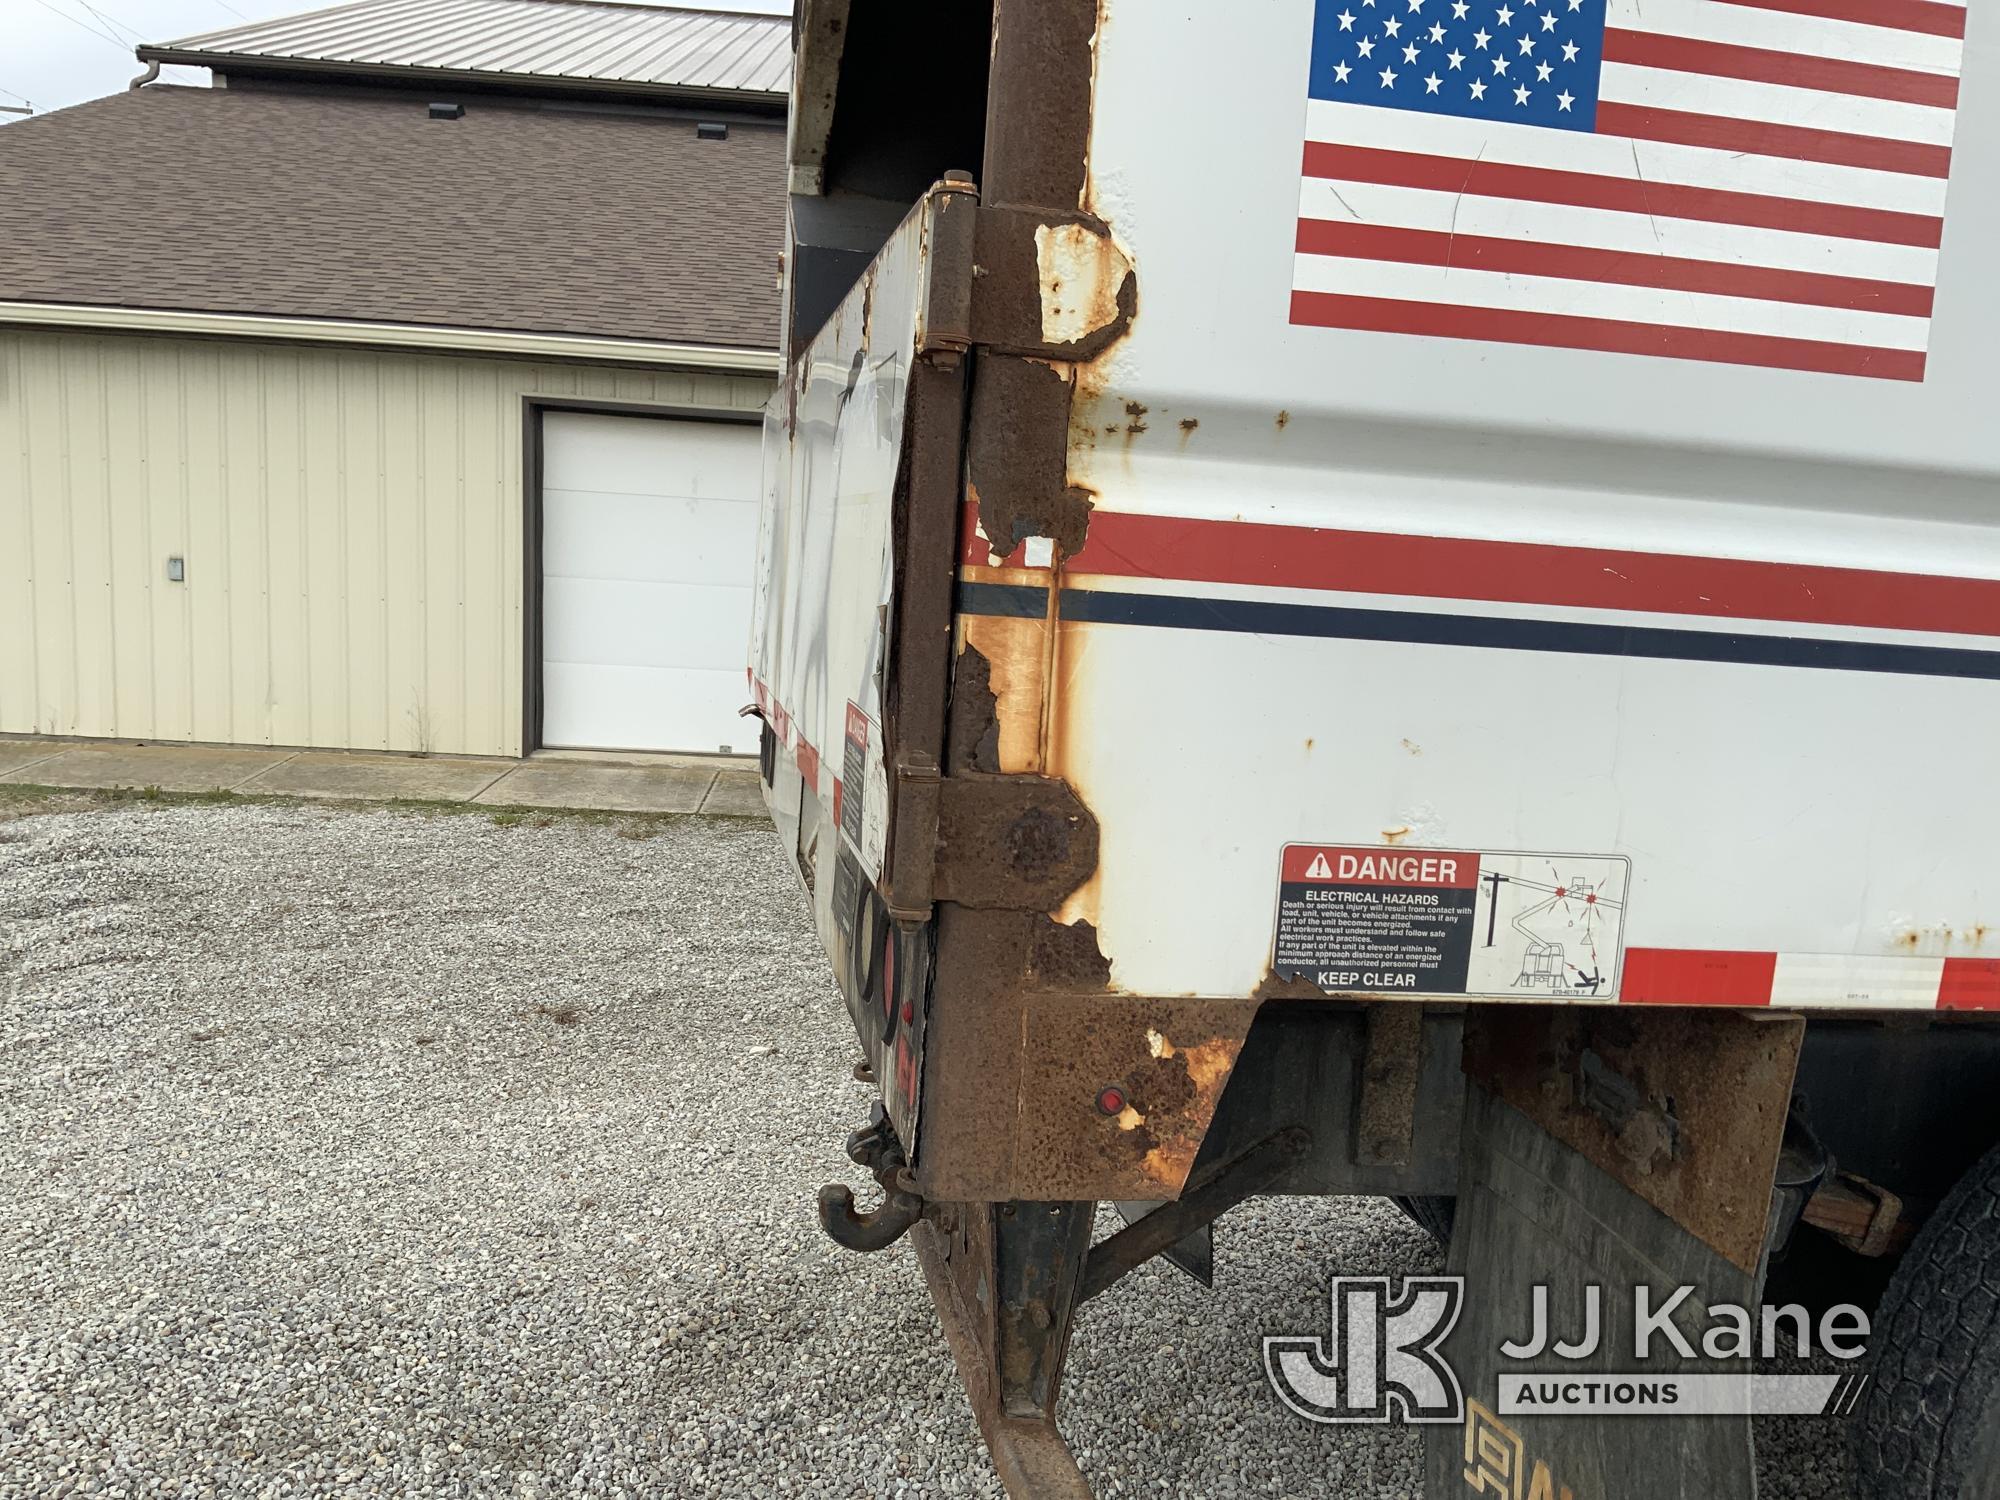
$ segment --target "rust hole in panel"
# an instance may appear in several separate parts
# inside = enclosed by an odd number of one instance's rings
[[[1178,1193],[1192,1165],[1219,1097],[1241,1049],[1241,1039],[1213,1036],[1191,1046],[1177,1046],[1158,1030],[1148,1030],[1147,1042],[1154,1059],[1153,1069],[1143,1072],[1139,1098],[1158,1101],[1151,1110],[1153,1140],[1141,1164],[1147,1175],[1167,1190]]]
[[[959,653],[952,677],[948,737],[951,769],[998,772],[1000,731],[996,697],[991,678],[991,665],[986,655],[969,640]]]
[[[1095,926],[1085,920],[1066,924],[1047,917],[1036,924],[1032,932],[1027,967],[1029,977],[1039,988],[1079,993],[1104,989],[1109,985],[1110,966],[1098,943]]]
[[[964,641],[953,686],[952,711],[952,764],[956,769],[1033,775],[1041,771],[1041,736],[1047,628],[1044,620],[998,616],[967,616],[963,618]]]

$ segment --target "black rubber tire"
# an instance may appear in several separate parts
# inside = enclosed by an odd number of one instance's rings
[[[1455,1220],[1455,1197],[1444,1195],[1391,1197],[1390,1201],[1414,1223],[1437,1241],[1441,1248],[1449,1248]]]
[[[1868,1500],[2000,1500],[2000,1148],[1993,1149],[1966,1174],[1915,1238],[1884,1294],[1874,1325],[1871,1380],[1851,1425],[1861,1493]]]

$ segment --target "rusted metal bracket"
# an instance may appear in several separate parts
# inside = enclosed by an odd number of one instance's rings
[[[1138,1267],[1289,1172],[1310,1149],[1312,1136],[1304,1128],[1292,1127],[1275,1133],[1239,1156],[1221,1164],[1189,1187],[1178,1200],[1168,1203],[1091,1248],[1077,1294],[1079,1303],[1100,1294]]]
[[[881,892],[891,919],[898,923],[923,923],[930,919],[933,907],[941,776],[935,757],[912,753],[902,757],[894,767],[892,793],[894,815],[889,824],[891,841]]]
[[[974,342],[993,351],[1076,362],[1091,359],[1124,334],[1137,310],[1137,285],[1132,265],[1105,223],[1091,215],[1022,208],[985,207],[980,210],[977,232],[972,324]]]
[[[920,356],[962,356],[974,341],[974,295],[977,226],[979,210],[976,189],[970,172],[949,171],[932,191],[931,215],[926,230],[925,280],[920,303],[915,347]]]
[[[888,851],[879,890],[893,920],[904,925],[929,921],[932,909],[939,779],[953,662],[952,608],[957,536],[964,481],[963,450],[977,201],[968,174],[952,172],[932,195],[918,333],[919,357],[910,374],[905,453],[894,501],[894,534],[901,540],[895,579],[896,613],[885,658],[884,722],[891,773]]]
[[[1098,832],[1094,817],[1065,782],[1045,777],[963,773],[940,779],[933,897],[968,907],[1025,911],[1052,911],[1093,872],[1098,859]]]
[[[1039,1300],[1050,1311],[1046,1326],[1032,1317],[1027,1324],[1037,1335],[1041,1351],[1015,1348],[1008,1359],[994,1342],[999,1329],[994,1302],[1007,1300],[993,1252],[992,1205],[968,1205],[963,1231],[954,1233],[928,1223],[918,1225],[911,1238],[961,1378],[1000,1479],[1010,1496],[1050,1500],[1091,1500],[1092,1492],[1054,1421],[1055,1396],[1074,1302]],[[1075,1259],[1079,1248],[1073,1235],[1058,1247],[1044,1247],[1042,1259]],[[1071,1225],[1080,1219],[1087,1242],[1088,1210],[1067,1216]],[[1040,1406],[1019,1400],[1030,1391],[1040,1391]],[[1003,1380],[1001,1365],[1010,1365],[1014,1375]]]
[[[1915,1232],[1900,1196],[1853,1174],[1841,1174],[1820,1186],[1806,1203],[1802,1219],[1829,1234],[1849,1250],[1873,1259],[1903,1248]]]
[[[1423,1006],[1406,1000],[1372,1005],[1367,1010],[1364,1050],[1360,1070],[1360,1085],[1356,1093],[1352,1156],[1356,1166],[1406,1167],[1412,1150],[1422,1050]]]
[[[1212,1289],[1214,1284],[1214,1250],[1212,1225],[1203,1225],[1166,1248],[1159,1257],[1175,1267],[1205,1288]],[[1173,1200],[1113,1200],[1112,1206],[1127,1227],[1166,1206]]]
[[[791,194],[823,194],[825,153],[834,114],[850,0],[803,0],[796,13],[794,55],[800,60],[794,91],[794,119],[787,185]]]

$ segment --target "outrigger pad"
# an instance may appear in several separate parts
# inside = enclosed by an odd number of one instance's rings
[[[1500,1377],[1530,1375],[1541,1394],[1563,1396],[1565,1386],[1614,1374],[1635,1387],[1667,1374],[1748,1374],[1748,1359],[1709,1360],[1699,1354],[1708,1305],[1725,1302],[1756,1311],[1757,1280],[1522,1113],[1476,1083],[1469,1091],[1449,1271],[1466,1279],[1460,1315],[1442,1350],[1464,1389],[1466,1421],[1426,1428],[1426,1497],[1434,1500],[1752,1500],[1756,1491],[1749,1415],[1709,1416],[1502,1412]],[[1642,1361],[1634,1349],[1634,1309],[1641,1284],[1655,1312],[1683,1284],[1695,1288],[1673,1319],[1698,1355],[1686,1360],[1659,1334]],[[1585,1337],[1585,1287],[1601,1288],[1600,1345],[1594,1354],[1574,1359],[1558,1357],[1552,1345]],[[1531,1344],[1535,1336],[1533,1297],[1535,1287],[1546,1287],[1549,1348],[1536,1357],[1507,1358],[1501,1343]]]

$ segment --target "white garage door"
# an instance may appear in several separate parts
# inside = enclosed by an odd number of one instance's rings
[[[737,717],[747,698],[744,670],[756,539],[760,429],[754,424],[549,412],[542,417],[542,744],[552,747],[749,753],[757,721]]]

